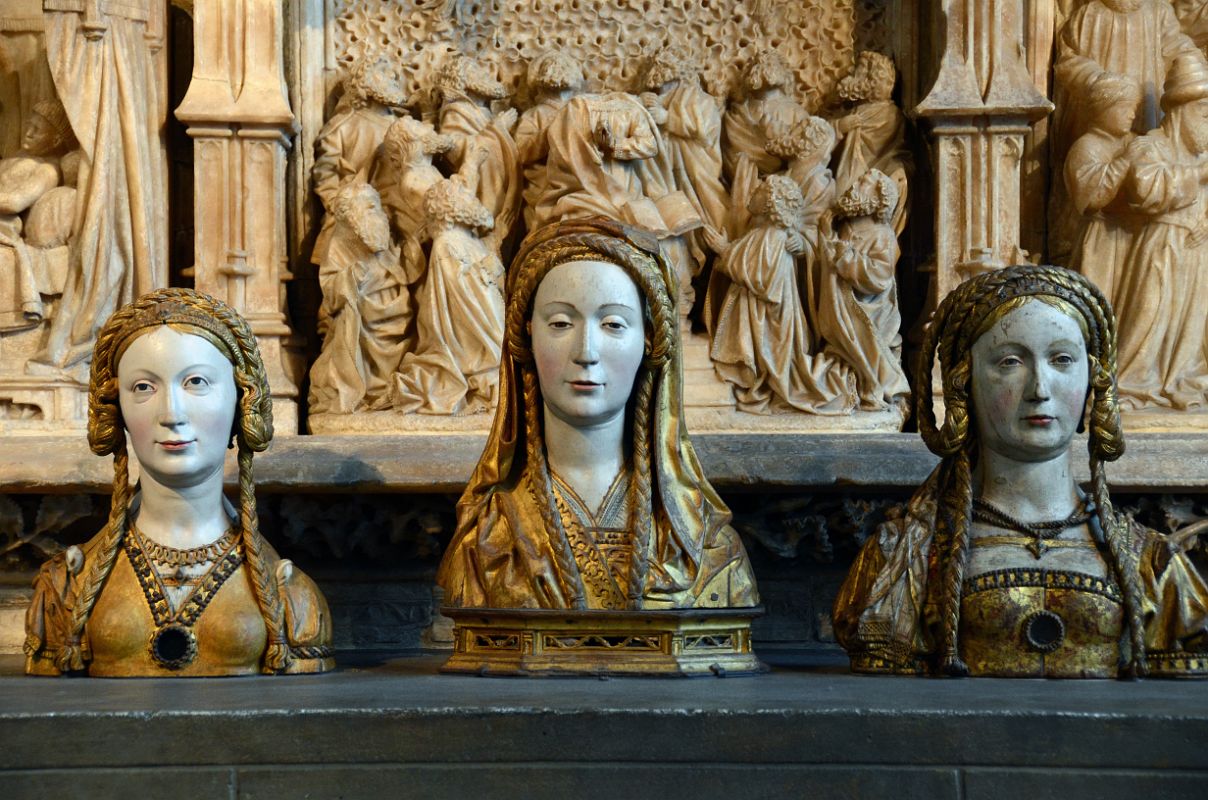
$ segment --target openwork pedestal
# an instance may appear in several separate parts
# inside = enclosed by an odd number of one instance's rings
[[[442,612],[454,620],[454,653],[441,669],[446,672],[474,673],[486,675],[592,675],[685,676],[751,674],[767,671],[751,650],[750,621],[763,613],[762,607],[751,608],[637,612],[443,608]]]

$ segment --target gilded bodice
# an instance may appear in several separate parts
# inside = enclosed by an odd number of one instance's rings
[[[982,573],[963,582],[959,636],[960,655],[973,675],[1004,677],[1115,677],[1118,670],[1119,644],[1124,624],[1121,590],[1110,577],[1098,577],[1077,572],[1036,567],[1013,567]]]

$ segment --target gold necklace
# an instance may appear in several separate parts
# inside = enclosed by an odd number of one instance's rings
[[[140,532],[132,521],[129,528],[139,536],[142,548],[148,558],[157,564],[172,567],[190,566],[212,562],[228,551],[238,532],[233,525],[220,538],[209,544],[187,549],[177,549],[155,542]]]

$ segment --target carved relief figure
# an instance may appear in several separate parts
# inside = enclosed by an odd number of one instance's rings
[[[715,265],[710,293],[725,292],[715,317],[710,356],[719,375],[733,385],[739,410],[762,414],[792,411],[832,414],[849,414],[857,405],[855,382],[846,366],[819,352],[818,340],[809,327],[801,291],[802,276],[796,265],[806,246],[800,227],[804,201],[794,180],[782,175],[771,175],[757,189],[751,201],[752,224],[745,234],[728,248]]]
[[[48,251],[66,245],[71,237],[76,207],[76,188],[80,155],[64,109],[57,100],[44,100],[33,105],[18,154],[0,160],[0,282],[0,330],[17,330],[37,325],[46,317],[43,296],[61,294],[65,277],[67,252],[59,252],[52,263]]]
[[[93,676],[209,676],[322,671],[332,668],[330,613],[317,587],[287,560],[280,559],[259,533],[252,470],[252,453],[266,449],[272,434],[271,399],[255,338],[247,322],[226,305],[189,289],[167,289],[146,296],[116,312],[99,332],[91,371],[89,441],[94,453],[114,456],[113,500],[108,524],[94,539],[45,566],[34,583],[37,603],[28,610],[26,632],[26,672],[42,676],[84,671]],[[233,437],[238,449],[239,495],[237,509],[222,497],[223,459]],[[132,497],[128,482],[127,440],[140,465],[140,482]]]
[[[897,184],[878,170],[870,170],[838,199],[838,216],[842,221],[833,237],[826,240],[825,271],[821,279],[817,312],[818,334],[827,342],[827,348],[854,370],[862,410],[874,410],[904,403],[910,390],[901,363],[901,318],[898,306],[895,270],[900,251],[891,218],[897,201]]]
[[[398,250],[391,244],[389,224],[376,191],[366,183],[348,182],[336,196],[331,211],[335,221],[326,257],[318,275],[324,298],[320,311],[320,327],[325,330],[322,352],[311,369],[310,413],[349,413],[362,410],[382,410],[392,407],[389,394],[394,374],[407,347],[406,338],[411,319],[406,279],[400,270]]]
[[[1103,71],[1124,75],[1138,81],[1141,90],[1133,125],[1134,132],[1141,134],[1153,129],[1161,120],[1160,97],[1167,69],[1178,55],[1199,52],[1190,38],[1183,34],[1168,0],[1089,0],[1072,13],[1058,34],[1054,67],[1054,95],[1055,111],[1052,129],[1050,155],[1054,169],[1050,201],[1049,251],[1062,260],[1075,248],[1082,221],[1072,206],[1060,171],[1069,148],[1086,130],[1092,114],[1084,104],[1096,79]]]
[[[783,57],[773,49],[758,51],[743,71],[739,89],[740,95],[726,110],[723,121],[723,153],[725,172],[730,180],[733,207],[743,215],[759,180],[769,174],[780,172],[784,166],[783,159],[767,149],[767,141],[783,137],[798,123],[810,115],[790,94],[793,84],[793,76]],[[732,238],[744,231],[732,220],[729,231]]]
[[[496,252],[484,241],[494,222],[490,211],[477,200],[471,190],[458,178],[438,181],[428,191],[424,203],[426,229],[433,239],[427,273],[418,295],[416,350],[405,355],[394,377],[393,405],[398,412],[448,415],[483,412],[495,406],[501,342],[503,337],[503,267]]]
[[[553,118],[569,99],[580,92],[584,79],[581,66],[574,58],[560,51],[546,51],[530,63],[527,74],[527,82],[536,102],[521,114],[514,136],[524,174],[524,221],[527,229],[532,230],[535,223],[536,206],[546,191],[546,160],[549,150],[547,134]]]
[[[327,212],[314,247],[312,262],[323,266],[335,222],[331,213],[337,193],[345,183],[352,181],[364,183],[375,179],[386,133],[397,118],[394,110],[405,103],[405,93],[389,62],[380,59],[375,61],[361,60],[352,66],[345,81],[341,109],[323,126],[316,144],[316,156],[313,172],[314,189]]]
[[[1027,265],[985,273],[962,284],[943,301],[926,334],[916,382],[918,426],[927,446],[943,460],[899,516],[883,524],[863,547],[834,603],[834,630],[855,671],[1017,677],[1113,677],[1118,674],[1187,675],[1208,648],[1208,586],[1184,551],[1195,542],[1190,530],[1166,538],[1113,511],[1104,464],[1121,456],[1124,446],[1115,394],[1114,323],[1107,300],[1084,277],[1065,269]],[[1074,481],[1071,449],[1077,429],[1089,426],[1091,485],[1084,490]],[[946,409],[942,427],[934,418],[931,376],[935,359],[939,359]]]
[[[27,366],[27,370],[58,375],[62,369],[82,380],[98,329],[119,306],[167,282],[166,232],[163,211],[167,200],[162,133],[166,111],[155,56],[163,44],[162,16],[149,0],[99,5],[55,4],[44,11],[46,49],[54,84],[83,152],[78,176],[76,241],[58,312],[51,321],[45,347]]]
[[[433,157],[451,149],[454,143],[452,136],[439,136],[430,124],[408,117],[404,117],[392,123],[382,143],[382,168],[376,170],[374,186],[379,193],[381,204],[390,219],[395,237],[401,248],[401,264],[405,282],[409,286],[421,280],[425,273],[427,257],[423,246],[430,236],[424,227],[425,217],[423,205],[427,191],[444,177],[433,163]],[[480,161],[472,160],[465,163],[473,170]]]
[[[484,63],[456,53],[443,65],[436,77],[436,88],[440,94],[439,129],[441,134],[451,136],[454,144],[446,155],[453,169],[460,169],[477,148],[486,148],[487,154],[480,163],[476,192],[479,202],[490,210],[494,223],[489,242],[497,252],[511,230],[519,212],[520,186],[519,155],[510,131],[516,120],[516,110],[510,109],[494,114],[490,102],[508,97],[505,87],[492,76]]]
[[[1161,104],[1166,115],[1158,128],[1132,142],[1125,155],[1132,165],[1125,187],[1131,209],[1145,217],[1120,276],[1118,313],[1121,323],[1119,355],[1121,396],[1126,407],[1161,406],[1180,409],[1204,405],[1208,398],[1208,362],[1206,358],[1208,309],[1202,298],[1208,287],[1208,145],[1208,64],[1198,51],[1178,57],[1167,75]]]
[[[642,100],[660,126],[676,188],[683,191],[706,225],[718,233],[725,232],[729,201],[728,193],[722,183],[721,131],[722,127],[722,109],[720,103],[700,86],[701,65],[694,54],[688,47],[673,45],[661,49],[652,57],[644,75]]]
[[[829,122],[819,117],[811,116],[798,123],[784,135],[768,142],[768,149],[788,162],[783,174],[797,185],[803,197],[800,226],[806,248],[803,254],[807,265],[804,273],[812,278],[807,288],[811,297],[816,295],[818,274],[816,267],[820,230],[830,230],[830,220],[836,197],[835,181],[828,167],[836,140],[834,130]]]
[[[683,426],[677,311],[670,289],[675,279],[654,236],[602,218],[568,222],[538,230],[524,241],[509,273],[506,343],[500,373],[500,401],[484,453],[459,504],[458,529],[437,573],[448,606],[471,608],[623,609],[628,610],[749,607],[759,602],[750,566],[725,506],[705,479]]]
[[[1119,292],[1128,254],[1135,236],[1139,218],[1129,207],[1123,190],[1130,166],[1126,153],[1127,147],[1136,136],[1130,131],[1141,91],[1138,82],[1126,76],[1104,72],[1095,81],[1085,102],[1091,115],[1089,130],[1074,143],[1067,155],[1064,168],[1065,186],[1074,209],[1082,215],[1082,227],[1070,266],[1086,275],[1104,294],[1115,308],[1122,302]]]
[[[692,302],[691,278],[696,264],[691,258],[683,236],[702,227],[703,221],[684,193],[676,189],[668,158],[668,149],[649,110],[632,94],[617,92],[599,95],[582,95],[571,99],[555,117],[548,131],[547,190],[536,210],[535,223],[539,226],[561,220],[601,216],[642,227],[656,234],[676,272],[680,284],[681,314],[685,319]]]
[[[905,117],[891,98],[897,77],[892,59],[876,51],[863,51],[858,56],[852,73],[839,82],[838,91],[840,98],[855,105],[848,113],[836,120],[834,126],[840,142],[835,163],[835,178],[839,195],[846,192],[850,186],[870,169],[878,169],[895,181],[898,187],[898,202],[893,212],[893,228],[900,234],[905,224],[907,196],[907,167],[909,156],[904,147]]]

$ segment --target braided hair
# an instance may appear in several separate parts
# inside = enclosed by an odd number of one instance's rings
[[[1118,459],[1124,451],[1116,382],[1116,325],[1111,306],[1101,292],[1084,276],[1061,267],[1022,265],[982,274],[963,283],[944,299],[926,330],[916,377],[916,414],[920,433],[929,449],[942,458],[938,479],[934,551],[938,558],[939,580],[929,587],[930,599],[939,610],[942,635],[939,654],[940,669],[950,675],[964,675],[969,671],[957,652],[961,589],[968,560],[973,496],[972,469],[977,443],[969,422],[973,343],[1007,313],[1034,299],[1058,307],[1077,321],[1086,339],[1089,367],[1089,449],[1093,499],[1098,522],[1108,546],[1110,566],[1122,588],[1131,644],[1124,671],[1131,676],[1142,676],[1146,670],[1142,599],[1137,562],[1127,523],[1115,514],[1108,490],[1104,463]],[[946,416],[938,425],[933,408],[932,373],[938,358]]]
[[[225,303],[194,290],[174,288],[151,292],[115,312],[99,332],[92,359],[89,392],[89,442],[94,454],[114,456],[114,480],[110,513],[89,570],[85,574],[73,611],[66,643],[54,660],[60,671],[83,670],[86,658],[81,642],[89,616],[112,569],[129,526],[128,511],[131,496],[126,438],[119,400],[118,369],[123,352],[135,338],[164,324],[208,340],[233,364],[237,398],[233,437],[238,448],[239,484],[239,522],[244,555],[250,571],[253,592],[268,631],[269,643],[262,660],[263,672],[272,673],[285,669],[291,660],[285,634],[284,608],[258,526],[252,466],[252,453],[266,450],[272,436],[272,408],[267,378],[254,334],[247,321]]]
[[[665,280],[656,241],[650,250],[635,245],[633,241],[589,227],[540,242],[514,263],[510,276],[504,343],[515,364],[524,394],[527,471],[532,492],[546,528],[563,581],[572,583],[563,587],[570,607],[586,609],[586,593],[555,504],[542,433],[541,397],[529,329],[533,299],[542,280],[557,265],[582,261],[602,261],[619,266],[631,278],[644,300],[645,322],[649,335],[632,394],[631,439],[634,477],[630,484],[631,510],[630,530],[634,532],[634,555],[624,590],[629,608],[639,608],[647,576],[655,520],[651,472],[653,428],[650,410],[659,371],[671,361],[675,346],[678,320],[675,299]]]

